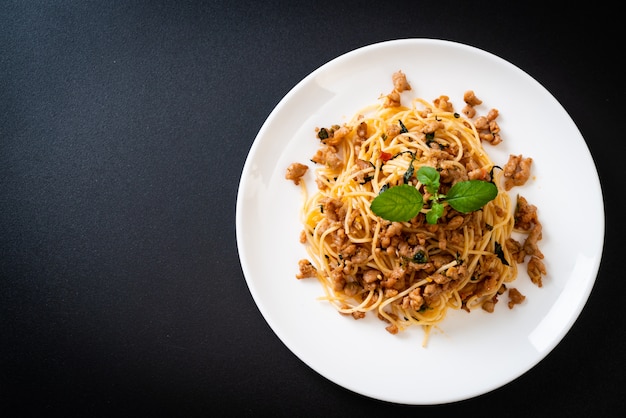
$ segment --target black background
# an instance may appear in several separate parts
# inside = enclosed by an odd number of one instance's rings
[[[316,1],[312,2],[86,1],[5,1],[0,4],[0,321],[0,416],[25,416],[34,411],[85,416],[140,415],[205,416],[216,410],[234,415],[315,416],[350,416],[390,414],[546,416],[603,415],[624,411],[625,368],[623,246],[619,238],[624,231],[620,207],[626,138],[623,126],[624,81],[616,63],[622,54],[624,37],[612,10],[598,1],[575,10],[572,3],[543,8],[520,6],[515,2],[430,2]],[[394,405],[353,394],[320,376],[291,353],[273,333],[254,304],[240,268],[235,238],[235,206],[239,178],[247,153],[261,125],[281,98],[311,71],[345,52],[376,42],[409,37],[452,40],[478,47],[508,60],[538,80],[561,102],[584,135],[598,169],[605,199],[606,235],[603,259],[591,297],[575,325],[558,346],[534,368],[504,387],[476,398],[447,405],[423,407]],[[562,206],[585,205],[585,189]],[[585,246],[586,219],[579,219],[580,245]],[[565,182],[588,173],[561,173]],[[480,376],[457,376],[469,383]],[[566,149],[554,158],[568,158]]]

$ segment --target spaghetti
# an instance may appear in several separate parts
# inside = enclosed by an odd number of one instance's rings
[[[482,103],[470,92],[466,93],[464,117],[455,112],[447,96],[442,96],[432,102],[417,97],[409,107],[401,104],[401,92],[412,89],[401,71],[393,75],[394,89],[377,104],[364,109],[346,124],[317,129],[320,147],[311,160],[317,165],[315,172],[317,191],[309,196],[304,180],[300,182],[308,167],[295,162],[288,170],[287,178],[301,185],[304,195],[301,242],[305,244],[310,259],[300,261],[299,278],[316,277],[324,287],[325,299],[341,313],[358,319],[370,312],[387,323],[386,329],[393,334],[417,324],[425,329],[424,345],[432,328],[442,323],[449,308],[471,310],[479,308],[492,312],[497,301],[517,275],[517,261],[525,259],[524,246],[511,238],[515,228],[516,208],[503,186],[505,170],[499,169],[485,152],[481,142],[501,142],[494,109],[486,119],[475,123],[469,116],[475,114],[474,105]],[[427,213],[434,208],[436,197],[445,197],[454,184],[469,180],[479,180],[497,184],[498,195],[478,210],[463,214],[442,199],[441,213],[435,223],[428,222]],[[406,221],[389,221],[373,212],[372,201],[384,191],[403,184],[411,185],[422,194],[425,203],[417,215]],[[436,196],[414,174],[422,167],[431,167],[437,170],[440,183]],[[525,297],[513,289],[510,293],[509,308]],[[530,256],[539,259],[540,252]],[[530,224],[538,224],[535,216]],[[508,170],[518,174],[520,170]]]

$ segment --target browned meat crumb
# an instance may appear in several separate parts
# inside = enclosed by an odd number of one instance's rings
[[[390,140],[394,138],[398,135],[400,134],[401,130],[400,125],[396,123],[392,124],[388,124],[386,134],[387,134],[387,138]]]
[[[295,274],[297,279],[301,279],[313,277],[316,277],[317,271],[310,261],[306,259],[301,259],[298,263],[299,269],[299,273]]]
[[[394,87],[395,91],[402,92],[406,90],[411,90],[411,87],[406,78],[406,75],[400,70],[399,70],[392,75],[392,80]]]
[[[292,180],[298,186],[302,177],[308,170],[308,166],[297,162],[295,162],[288,166],[285,177],[288,180]]]
[[[533,227],[535,225],[539,223],[536,206],[528,203],[527,199],[522,196],[518,196],[517,201],[515,213],[515,220],[514,227],[526,231],[530,231]]]
[[[523,247],[525,254],[536,257],[543,260],[544,256],[543,254],[539,249],[538,242],[542,237],[542,223],[538,223],[533,226],[524,242]]]
[[[509,288],[508,292],[509,296],[508,306],[511,310],[516,304],[521,304],[525,299],[525,297],[518,289],[514,288]]]
[[[499,111],[496,109],[494,108],[490,110],[487,115],[486,118],[489,122],[492,122],[496,120],[499,115]]]
[[[358,126],[356,132],[359,139],[363,140],[367,139],[368,135],[368,126],[366,122],[361,122]]]
[[[453,104],[449,101],[449,97],[445,95],[441,95],[438,99],[434,99],[433,104],[438,108],[445,111],[449,112],[453,112],[454,110]]]
[[[385,96],[385,101],[383,104],[384,107],[397,107],[401,106],[401,98],[400,93],[407,90],[411,90],[411,85],[407,82],[406,75],[402,71],[398,71],[392,75],[392,80],[394,87],[391,93]]]
[[[360,311],[356,311],[351,313],[352,316],[355,320],[362,319],[365,317],[365,312]]]
[[[481,116],[477,118],[474,122],[479,135],[480,139],[490,143],[495,146],[503,141],[500,135],[500,130],[499,126],[495,120],[499,115],[499,111],[496,109],[491,109],[486,116]]]
[[[394,90],[386,96],[386,99],[383,105],[385,107],[397,107],[401,106],[401,97],[399,93],[395,90]]]
[[[524,185],[529,178],[532,162],[532,157],[525,158],[521,155],[510,155],[508,160],[503,169],[503,173],[505,178],[505,182],[504,186],[507,191],[513,188],[511,187]]]
[[[463,114],[465,114],[469,119],[474,118],[475,114],[476,116],[476,111],[474,107],[469,105],[466,105],[462,110]]]
[[[523,250],[522,244],[513,238],[508,238],[505,244],[514,261],[520,264],[524,262],[526,254]]]
[[[332,130],[329,137],[323,142],[329,145],[335,146],[340,144],[341,142],[345,137],[352,130],[348,127],[346,126],[342,126],[335,130]]]
[[[399,330],[397,326],[394,324],[390,324],[385,328],[390,334],[394,335],[398,334]]]
[[[538,287],[542,287],[542,275],[546,275],[547,273],[545,266],[541,260],[538,257],[534,256],[530,258],[527,267],[527,271],[532,282],[538,286]]]
[[[494,295],[491,299],[484,302],[482,306],[482,309],[486,311],[486,312],[493,313],[495,309],[495,305],[498,303],[497,295]]]
[[[473,107],[474,106],[482,104],[482,100],[481,100],[477,97],[476,96],[473,90],[469,90],[464,93],[464,98],[463,98],[466,104]]]
[[[426,125],[422,127],[421,131],[425,134],[435,133],[436,130],[444,128],[445,126],[442,122],[432,120],[434,121],[429,121]]]
[[[311,159],[314,162],[320,164],[324,164],[328,166],[333,169],[338,169],[342,168],[343,164],[342,160],[336,147],[327,145],[321,147]]]

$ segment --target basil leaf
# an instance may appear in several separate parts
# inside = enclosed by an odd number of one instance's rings
[[[471,180],[467,181],[459,182],[452,186],[446,196],[446,201],[456,210],[463,213],[467,213],[478,210],[497,196],[498,192],[497,186],[493,183],[480,180]]]
[[[413,163],[416,157],[416,153],[411,152],[412,156],[409,166],[403,177],[404,183],[408,184],[414,172],[414,168]]]
[[[423,206],[423,198],[419,191],[414,186],[404,184],[398,186],[392,187],[380,193],[372,202],[370,207],[373,212],[380,217],[393,222],[403,222],[408,221],[417,215]]]
[[[424,264],[428,262],[428,254],[422,250],[418,250],[414,256],[410,259],[413,262],[420,264]]]
[[[495,244],[495,253],[497,256],[505,266],[509,266],[509,264],[505,257],[504,252],[502,246],[499,242],[496,241]]]
[[[417,179],[423,184],[428,192],[433,195],[437,193],[440,185],[439,181],[440,179],[440,175],[438,171],[432,167],[426,166],[422,166],[418,171],[417,175]]]
[[[429,224],[436,224],[438,220],[443,214],[444,206],[440,203],[436,202],[432,202],[431,208],[426,214],[426,219]]]

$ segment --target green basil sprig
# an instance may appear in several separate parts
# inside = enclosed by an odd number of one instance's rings
[[[438,220],[443,214],[445,201],[454,209],[462,213],[469,213],[480,209],[497,196],[498,192],[497,186],[492,182],[477,180],[471,180],[458,182],[451,187],[447,194],[439,194],[440,180],[440,174],[435,168],[424,166],[417,171],[417,177],[430,195],[427,199],[431,201],[430,208],[426,213],[426,219],[429,224],[436,224]],[[387,220],[402,222],[408,221],[417,215],[424,206],[424,198],[417,188],[407,184],[403,184],[383,190],[371,203],[371,210],[377,215]]]
[[[394,222],[402,222],[410,220],[418,214],[423,206],[423,197],[419,191],[413,186],[407,184],[403,184],[398,186],[388,188],[380,193],[372,202],[370,207],[373,212],[387,220]]]

